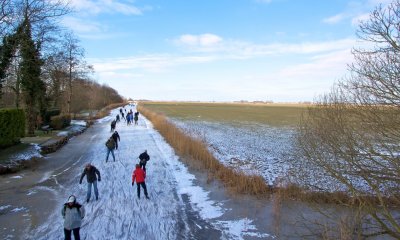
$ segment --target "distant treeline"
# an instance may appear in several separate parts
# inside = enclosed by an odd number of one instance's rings
[[[71,113],[77,113],[83,110],[94,109],[100,109],[110,104],[115,103],[123,102],[123,99],[116,90],[106,85],[102,85],[94,81],[82,79],[74,79],[72,83],[72,88],[73,96],[71,100]],[[53,109],[55,108],[60,109],[60,112],[66,112],[68,105],[68,94],[66,86],[59,86],[55,87],[49,83],[46,87],[46,96],[45,94],[46,104],[48,109]],[[0,100],[0,107],[13,108],[22,107],[21,103],[17,104],[18,96],[12,89],[7,87],[3,89],[3,96]]]

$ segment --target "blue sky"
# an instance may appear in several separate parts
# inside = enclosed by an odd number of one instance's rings
[[[121,95],[135,99],[208,101],[271,100],[278,102],[312,101],[319,95],[329,91],[334,82],[344,77],[347,72],[347,64],[352,61],[351,48],[358,44],[355,33],[358,21],[367,19],[370,12],[379,4],[388,4],[388,0],[189,0],[71,0],[71,6],[75,9],[74,13],[64,18],[62,24],[72,29],[81,41],[81,46],[85,48],[87,61],[94,66],[96,72],[94,78],[100,83],[106,83],[117,90]]]

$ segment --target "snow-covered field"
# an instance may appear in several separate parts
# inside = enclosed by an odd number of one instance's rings
[[[333,178],[329,176],[321,169],[316,166],[302,160],[302,158],[296,154],[296,135],[297,131],[295,126],[282,126],[278,127],[247,122],[227,124],[226,122],[215,122],[184,120],[173,118],[169,120],[171,121],[186,133],[207,143],[209,149],[218,160],[224,164],[235,169],[240,169],[247,173],[263,176],[268,184],[272,185],[287,181],[319,191],[347,191],[347,187]],[[368,185],[361,177],[348,176],[358,189],[364,189],[365,192],[370,192]],[[393,185],[389,184],[388,189]]]
[[[293,160],[292,156],[296,131],[294,127],[275,127],[252,123],[244,123],[239,126],[237,124],[231,125],[225,123],[198,121],[181,121],[176,119],[172,119],[173,123],[190,135],[203,140],[208,144],[209,148],[216,158],[226,165],[235,168],[241,169],[249,173],[261,175],[265,178],[269,185],[273,185],[277,178],[286,177],[292,165]]]

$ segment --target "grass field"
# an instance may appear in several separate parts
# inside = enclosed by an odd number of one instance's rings
[[[162,113],[169,117],[184,120],[198,120],[235,123],[236,122],[250,122],[263,124],[267,124],[273,126],[286,126],[284,125],[294,126],[298,124],[302,113],[307,109],[307,105],[295,104],[253,104],[219,103],[202,103],[180,102],[142,102],[140,104],[152,111]]]

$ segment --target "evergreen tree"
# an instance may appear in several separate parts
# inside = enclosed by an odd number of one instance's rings
[[[45,93],[45,86],[44,82],[40,79],[41,73],[41,67],[43,63],[40,57],[39,48],[32,39],[31,30],[31,26],[30,21],[26,18],[23,22],[21,26],[21,31],[19,36],[20,40],[21,57],[22,59],[20,67],[21,71],[21,82],[26,108],[26,112],[28,127],[28,135],[33,135],[36,125],[38,112],[39,112],[41,100]]]
[[[17,39],[16,38],[16,34],[11,34],[13,35],[8,35],[3,38],[3,41],[1,46],[0,47],[0,100],[2,96],[2,89],[3,85],[2,84],[6,75],[7,68],[9,67],[12,58],[15,51]]]

